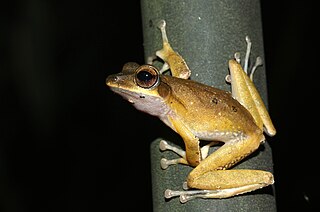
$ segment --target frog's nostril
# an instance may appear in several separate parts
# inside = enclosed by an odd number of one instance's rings
[[[107,77],[106,80],[106,84],[109,85],[118,81],[118,77],[115,75],[111,75]]]

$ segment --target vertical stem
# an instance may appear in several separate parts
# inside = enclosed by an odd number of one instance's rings
[[[161,33],[156,27],[156,23],[161,19],[165,19],[167,23],[167,32],[169,41],[174,49],[185,59],[192,72],[191,79],[225,90],[230,90],[230,86],[225,83],[225,77],[228,73],[227,61],[234,56],[234,52],[239,52],[244,60],[246,49],[245,36],[249,36],[252,42],[251,59],[253,64],[257,56],[264,57],[260,4],[259,0],[240,0],[236,1],[228,0],[208,0],[198,1],[188,0],[184,1],[178,0],[141,0],[145,54],[146,58],[161,48]],[[210,209],[212,211],[235,211],[240,209],[244,211],[276,211],[275,195],[272,185],[259,191],[227,199],[213,199],[207,200],[197,199],[181,205],[178,198],[169,200],[164,200],[164,192],[166,188],[177,190],[182,189],[182,184],[191,168],[186,166],[178,165],[162,171],[159,164],[161,157],[174,158],[175,154],[159,151],[159,138],[151,144],[151,163],[153,195],[153,205],[154,211],[202,211]],[[267,143],[252,156],[233,168],[257,169],[266,170],[272,172],[272,153],[270,147]],[[266,104],[267,97],[265,65],[257,70],[254,81]],[[177,143],[183,147],[182,141],[178,139]]]

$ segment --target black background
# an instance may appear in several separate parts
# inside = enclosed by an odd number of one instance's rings
[[[149,142],[160,136],[156,129],[165,127],[158,119],[142,114],[105,87],[105,76],[120,71],[124,63],[129,61],[144,62],[140,6],[138,1],[67,1],[14,0],[0,3],[1,24],[0,43],[0,115],[0,211],[104,211],[117,206],[119,211],[126,209],[139,209],[152,210],[151,184],[149,153]],[[279,211],[298,208],[310,211],[316,207],[317,167],[317,123],[316,118],[318,113],[317,90],[318,79],[315,74],[318,68],[318,53],[315,46],[318,42],[315,35],[318,30],[314,11],[315,5],[299,2],[270,0],[261,2],[263,23],[270,112],[279,133],[269,140],[273,149],[277,204]]]

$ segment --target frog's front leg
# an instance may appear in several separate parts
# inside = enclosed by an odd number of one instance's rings
[[[162,20],[158,22],[158,27],[161,31],[163,48],[157,51],[155,56],[149,56],[147,62],[148,64],[152,64],[153,62],[156,58],[157,57],[161,58],[164,62],[163,66],[160,71],[161,74],[170,68],[172,76],[180,78],[187,79],[191,76],[191,72],[185,61],[178,53],[173,50],[168,40],[168,38],[166,32],[166,21]]]
[[[173,159],[167,160],[169,159],[163,158],[161,159],[160,164],[162,169],[167,169],[169,165],[181,164],[185,164],[188,165],[188,163],[186,159],[186,155],[185,151],[181,149],[171,145],[166,141],[165,140],[161,140],[159,146],[159,147],[161,151],[165,151],[169,150],[174,152],[180,156],[180,158]]]
[[[221,142],[213,141],[204,146],[200,148],[199,139],[185,126],[183,122],[178,119],[175,119],[171,117],[167,117],[172,125],[174,130],[183,138],[185,145],[186,151],[176,147],[169,145],[166,141],[162,140],[160,142],[160,150],[164,151],[166,150],[170,150],[178,154],[181,158],[174,159],[170,160],[163,158],[161,160],[161,168],[166,169],[169,165],[178,164],[178,163],[193,166],[199,165],[201,161],[207,158],[210,147]]]
[[[259,145],[264,138],[263,134],[251,134],[249,135],[238,137],[233,140],[227,142],[221,147],[201,162],[189,175],[187,181],[187,187],[197,189],[197,190],[176,191],[168,190],[165,191],[165,197],[170,198],[176,196],[180,196],[180,201],[183,203],[194,198],[225,198],[252,191],[264,187],[273,183],[273,175],[269,172],[258,170],[225,170],[232,166],[251,153],[259,147]]]
[[[175,152],[178,156],[179,154],[180,158],[173,159],[167,160],[169,159],[163,158],[161,159],[160,164],[162,169],[167,169],[169,165],[182,164],[189,165],[186,158],[186,152],[183,150],[177,147],[170,145],[167,141],[163,140],[161,140],[159,144],[159,147],[161,151],[165,151],[169,150]],[[202,160],[206,158],[208,155],[210,147],[220,143],[221,142],[215,141],[213,141],[203,146],[200,151]]]

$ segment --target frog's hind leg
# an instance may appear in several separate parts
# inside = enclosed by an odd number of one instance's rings
[[[189,173],[187,180],[187,186],[183,185],[183,190],[181,191],[165,190],[165,197],[168,198],[179,196],[182,203],[195,198],[226,198],[252,191],[274,183],[272,173],[266,171],[245,169],[239,170],[226,170],[256,150],[261,142],[264,138],[263,134],[258,135],[252,134],[227,142],[217,150],[211,154]],[[185,189],[192,188],[189,190]]]
[[[273,175],[269,172],[258,170],[220,170],[218,171],[214,171],[208,172],[202,176],[204,182],[203,186],[207,189],[199,190],[186,190],[176,191],[168,189],[165,192],[165,198],[170,198],[180,196],[180,202],[183,203],[196,198],[226,198],[256,190],[274,183]],[[208,187],[210,184],[210,180],[208,183],[208,179],[212,179],[214,182],[212,187]],[[182,187],[185,189],[188,187],[184,186]],[[215,184],[219,181],[219,185]],[[200,178],[197,180],[201,180]]]
[[[226,76],[226,81],[231,83],[232,92],[232,96],[244,106],[250,113],[253,117],[257,125],[260,129],[265,131],[268,135],[272,136],[276,134],[276,130],[274,127],[270,117],[262,99],[260,95],[253,82],[253,75],[258,66],[262,65],[262,60],[259,56],[256,60],[255,64],[252,69],[249,76],[247,72],[250,54],[251,42],[248,36],[246,38],[247,46],[247,50],[243,69],[240,63],[240,57],[239,53],[235,53],[235,59],[229,60],[229,67],[230,75]]]

